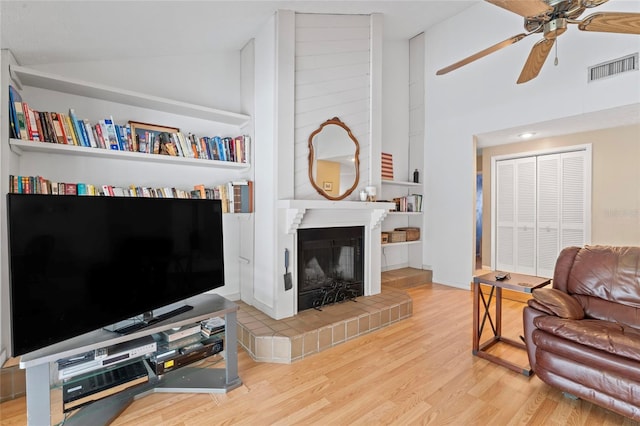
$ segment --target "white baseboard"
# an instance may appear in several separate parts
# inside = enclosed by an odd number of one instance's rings
[[[393,265],[381,266],[381,270],[382,272],[392,270],[393,270],[410,267],[408,262],[406,263],[397,264]]]

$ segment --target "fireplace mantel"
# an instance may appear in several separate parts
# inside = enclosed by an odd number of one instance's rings
[[[347,201],[312,200],[278,200],[278,208],[286,210],[286,223],[287,233],[294,234],[298,228],[305,226],[305,217],[308,217],[309,213],[334,216],[335,220],[349,223],[357,217],[368,219],[366,224],[372,229],[379,227],[382,221],[390,210],[395,208],[395,204],[388,202],[369,202]]]

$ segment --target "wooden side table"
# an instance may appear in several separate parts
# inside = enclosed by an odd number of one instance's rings
[[[493,271],[484,275],[474,277],[473,300],[473,355],[486,359],[527,376],[531,376],[533,372],[529,365],[522,367],[485,351],[497,343],[502,342],[526,350],[524,343],[501,336],[502,316],[502,288],[525,293],[531,293],[535,289],[548,285],[551,280],[547,278],[537,277],[523,274],[511,273],[509,279],[499,280],[495,279],[499,271]],[[480,339],[487,320],[493,332],[493,337],[481,344]],[[487,299],[480,289],[481,284],[488,284],[491,288]],[[493,299],[495,293],[495,323],[490,312],[490,307]],[[480,302],[481,300],[484,310],[481,321],[480,316],[481,311]]]

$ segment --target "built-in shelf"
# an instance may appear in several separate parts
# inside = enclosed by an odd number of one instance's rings
[[[50,154],[70,155],[84,157],[92,157],[96,158],[128,160],[146,162],[153,162],[169,164],[178,164],[201,167],[214,168],[244,169],[251,166],[247,163],[191,158],[163,155],[105,149],[34,141],[26,141],[18,139],[10,139],[10,146],[13,152],[21,156],[23,152],[36,152]]]
[[[414,187],[421,187],[423,183],[417,183],[405,181],[382,180],[381,183],[384,185],[393,185],[397,186]]]
[[[380,246],[382,246],[382,248],[389,247],[393,246],[393,247],[410,245],[419,244],[421,243],[421,240],[417,240],[413,241],[409,241],[392,243],[384,243]]]
[[[423,212],[406,212],[394,211],[390,211],[386,214],[390,215],[407,216],[411,216],[415,215],[418,216],[423,214]]]
[[[248,123],[250,119],[248,115],[220,110],[207,107],[122,89],[65,77],[20,66],[11,66],[10,71],[13,79],[21,85],[35,87],[123,104],[191,117],[239,126],[243,126]]]

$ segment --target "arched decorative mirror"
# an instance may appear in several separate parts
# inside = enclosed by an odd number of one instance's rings
[[[318,129],[311,133],[308,140],[309,152],[309,167],[308,171],[311,184],[319,194],[330,200],[342,200],[351,194],[357,187],[359,180],[359,144],[349,128],[339,118],[335,117],[323,122]]]

